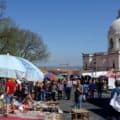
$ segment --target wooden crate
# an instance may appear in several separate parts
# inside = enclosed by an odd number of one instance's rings
[[[59,105],[59,102],[55,101],[51,101],[47,102],[47,105]]]
[[[45,119],[48,120],[63,120],[63,116],[61,114],[53,113],[48,113],[50,114],[46,114]]]
[[[90,115],[89,117],[89,111],[85,109],[81,108],[82,109],[72,109],[71,114],[72,112],[72,117],[71,115],[72,120],[83,120],[88,119],[89,120]]]

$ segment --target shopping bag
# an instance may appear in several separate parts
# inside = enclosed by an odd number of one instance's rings
[[[110,102],[110,106],[114,107],[112,108],[114,109],[119,112],[120,112],[120,94],[115,93],[111,99]]]

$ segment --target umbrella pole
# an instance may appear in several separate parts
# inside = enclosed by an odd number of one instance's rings
[[[5,80],[1,78],[0,87],[1,87],[0,90],[1,88],[0,93],[1,96],[0,97],[0,102],[1,110],[1,114],[4,115],[5,107],[5,99],[4,101],[5,97],[4,98],[5,94],[5,89],[4,84],[5,86]]]
[[[7,110],[6,103],[6,87],[5,89],[6,85],[6,79],[4,78],[2,78],[1,83],[1,87],[0,85],[1,89],[1,113],[4,117],[5,116],[6,108]]]
[[[6,84],[7,78],[5,78],[4,81],[4,88],[5,86],[4,91],[4,96],[3,109],[3,116],[6,117],[7,113],[7,102],[6,97],[7,93],[6,89],[7,91]]]

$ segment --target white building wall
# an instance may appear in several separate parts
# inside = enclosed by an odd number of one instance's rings
[[[100,55],[96,56],[96,69],[106,69],[106,67],[107,67],[105,63],[106,63],[106,58],[104,54],[102,55]]]
[[[119,50],[118,61],[118,65],[120,71],[120,52]]]
[[[116,51],[120,50],[120,33],[116,33],[112,34],[112,32],[108,37],[108,51]],[[109,49],[111,45],[110,46],[110,42],[111,38],[113,41],[113,48],[111,50]]]
[[[109,67],[111,68],[115,67],[115,69],[119,69],[118,59],[119,57],[118,58],[118,53],[113,53],[112,55],[112,53],[107,56],[109,56],[108,63]],[[114,65],[113,66],[113,64],[114,64]]]

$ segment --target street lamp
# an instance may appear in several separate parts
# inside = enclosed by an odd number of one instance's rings
[[[95,77],[96,75],[96,71],[97,67],[96,64],[97,66],[96,61],[96,54],[94,55],[93,66],[93,70],[95,73]]]

